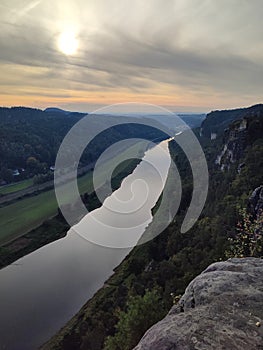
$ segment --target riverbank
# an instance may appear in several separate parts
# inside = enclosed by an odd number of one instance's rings
[[[39,226],[18,238],[0,247],[0,269],[14,262],[18,259],[38,249],[43,246],[61,238],[65,237],[70,227],[57,209],[56,210],[57,213],[50,218],[46,220]],[[133,172],[133,171],[140,161],[138,160],[128,160],[117,168],[113,175],[112,188],[114,190],[118,189],[123,179]],[[94,191],[88,194],[86,191],[86,195],[83,195],[83,201],[85,205],[87,205],[89,211],[99,208],[102,205]],[[49,201],[47,205],[51,205]]]
[[[105,281],[102,287],[95,293],[69,322],[56,334],[40,348],[41,350],[80,349],[83,342],[82,335],[86,334],[87,338],[85,347],[89,349],[102,349],[105,339],[112,334],[113,330],[118,319],[118,309],[124,309],[128,296],[128,290],[136,280],[136,276],[141,270],[143,266],[148,266],[150,271],[151,260],[148,255],[149,243],[137,246],[132,249],[118,266],[113,270],[113,274]],[[157,223],[154,219],[146,228],[143,235],[150,234],[152,228]],[[165,315],[165,311],[171,307],[172,297],[166,307],[160,311],[160,318]],[[153,214],[159,206],[163,191],[162,191],[157,201],[152,209]],[[171,166],[168,171],[167,180],[165,185],[170,189],[169,172],[174,171]],[[158,244],[155,238],[154,245]]]
[[[108,211],[111,207],[109,202],[119,198],[127,199],[126,208],[128,204],[132,215],[129,222],[125,215],[125,225],[131,223],[131,237],[134,233],[140,237],[143,233],[145,228],[152,218],[151,211],[159,197],[164,185],[163,181],[166,178],[170,163],[169,154],[166,141],[163,146],[148,150],[141,161],[131,174],[122,181],[119,189],[115,191],[105,201],[105,205],[86,215],[81,221],[83,225],[88,222],[85,230],[88,236],[84,237],[76,227],[69,230],[67,236],[43,247],[25,256],[15,263],[8,266],[0,271],[0,306],[1,310],[0,327],[0,336],[2,345],[11,350],[16,350],[22,348],[35,349],[46,341],[71,319],[86,301],[92,297],[103,285],[104,281],[112,275],[113,270],[128,254],[131,248],[114,249],[92,243],[91,233],[96,233],[97,237],[104,237],[105,233],[110,233],[111,237],[115,237],[117,229],[115,223],[120,223],[120,218],[124,219],[122,210],[120,211],[109,226],[102,224],[108,216]],[[143,203],[140,218],[144,220],[140,226],[134,226],[134,215],[138,218],[138,210],[131,211],[134,205],[138,206],[138,201],[127,200],[131,195],[132,183],[135,197],[141,196]],[[143,188],[137,185],[142,183],[142,179],[146,180],[151,194],[146,203]],[[100,215],[101,221],[94,220],[96,227],[89,223],[96,215]],[[118,180],[113,172],[113,179],[112,187],[116,188],[114,182]],[[127,171],[127,163],[119,163],[120,167],[125,166]],[[88,198],[88,203],[94,203],[94,198]],[[153,169],[159,169],[161,177],[157,176],[159,172]],[[16,337],[11,336],[15,333]]]
[[[46,221],[54,217],[57,213],[58,207],[52,181],[51,189],[44,188],[42,191],[36,191],[28,196],[26,196],[0,208],[0,247],[10,243],[42,225]],[[103,185],[104,177],[111,162],[119,164],[122,157],[129,159],[129,154],[139,158],[143,155],[141,148],[141,144],[139,143],[127,149],[119,149],[118,152],[113,159],[109,159],[103,164],[97,177],[97,182]],[[79,194],[83,194],[87,193],[89,194],[93,192],[93,172],[91,171],[78,179]],[[118,173],[125,169],[121,166],[117,168]]]
[[[180,294],[182,295],[188,283],[199,273],[222,254],[222,247],[216,245],[212,248],[211,240],[215,237],[203,236],[203,227],[199,230],[191,230],[183,235],[180,230],[191,195],[191,170],[186,161],[184,156],[172,140],[169,144],[169,150],[171,158],[176,161],[182,171],[181,176],[184,196],[176,217],[162,233],[152,240],[142,245],[136,246],[114,270],[113,274],[105,282],[102,288],[97,291],[94,295],[64,327],[39,349],[44,350],[57,350],[66,349],[77,350],[82,349],[103,350],[119,349],[127,334],[134,334],[128,337],[132,338],[135,346],[145,331],[156,322],[164,317]],[[168,175],[165,186],[173,199],[174,194],[170,187],[173,178],[169,176],[174,170],[171,165]],[[150,235],[152,227],[159,224],[155,217],[146,229],[144,235]],[[154,213],[160,205],[161,196],[151,211]],[[153,300],[153,304],[149,305],[149,300]],[[208,246],[211,251],[206,251]],[[151,308],[151,314],[147,308]],[[151,315],[148,319],[147,314]]]

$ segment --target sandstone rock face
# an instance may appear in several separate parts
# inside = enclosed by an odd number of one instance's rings
[[[227,261],[212,264],[201,274],[190,283],[180,301],[171,310],[167,316],[148,331],[134,350],[221,350],[225,349],[234,350],[263,350],[263,259],[249,258],[238,259],[234,258]]]
[[[255,189],[249,199],[251,209],[252,213],[256,216],[260,215],[260,214],[263,210],[263,184]]]
[[[244,151],[247,146],[247,119],[243,119],[239,121],[234,125],[232,125],[226,130],[228,130],[226,142],[222,151],[217,157],[215,163],[219,165],[222,171],[229,169],[232,164],[236,162],[244,156]],[[237,172],[241,172],[240,163],[237,167]]]

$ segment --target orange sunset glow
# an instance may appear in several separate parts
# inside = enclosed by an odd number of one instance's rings
[[[90,111],[98,106],[122,102],[141,102],[157,104],[168,107],[176,111],[207,111],[211,109],[250,105],[260,101],[262,88],[262,29],[259,13],[253,10],[253,20],[247,26],[243,25],[252,8],[245,0],[240,7],[238,1],[229,2],[225,0],[219,3],[202,1],[196,7],[191,0],[168,1],[163,8],[161,0],[143,4],[137,1],[131,5],[127,0],[116,6],[114,1],[55,1],[51,5],[44,1],[15,1],[12,5],[7,1],[1,2],[1,30],[0,39],[1,49],[0,58],[1,80],[0,100],[2,106],[24,105],[42,108],[54,106],[81,111]]]

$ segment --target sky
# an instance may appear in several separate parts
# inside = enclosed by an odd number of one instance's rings
[[[246,106],[262,102],[263,82],[263,11],[262,0],[222,0],[218,1],[206,0],[95,0],[1,0],[0,5],[0,105],[5,106],[22,105],[43,108],[54,106],[70,110],[89,112],[101,106],[115,103],[136,102],[156,104],[180,112],[207,112],[211,110]]]

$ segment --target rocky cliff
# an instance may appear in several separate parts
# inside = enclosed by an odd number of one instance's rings
[[[236,169],[239,174],[246,165],[242,160],[245,156],[247,147],[249,147],[258,140],[262,138],[263,126],[263,111],[258,111],[256,116],[252,112],[241,119],[237,120],[229,125],[225,130],[222,139],[224,145],[221,151],[217,156],[215,163],[219,165],[222,171],[225,170],[229,170],[232,164],[236,163]]]
[[[244,156],[244,150],[246,147],[248,142],[247,139],[247,134],[248,120],[244,118],[244,119],[237,121],[231,125],[231,127],[226,130],[225,143],[222,151],[217,157],[216,162],[220,167],[222,171],[230,168],[231,164],[236,162]],[[245,163],[240,163],[238,166],[237,171],[240,172]]]
[[[249,199],[250,209],[252,213],[255,217],[258,217],[263,211],[263,184],[255,189]]]
[[[247,115],[256,116],[263,111],[263,104],[259,104],[246,108],[242,108],[230,110],[226,110],[214,111],[208,113],[205,119],[202,123],[200,133],[204,136],[209,138],[214,139],[219,135],[224,132],[224,129],[228,127],[228,125],[235,121],[235,120],[239,120],[247,116]]]
[[[221,350],[225,349],[238,350],[244,349],[249,350],[263,350],[263,259],[247,258],[240,259],[234,258],[224,262],[215,263],[210,266],[190,283],[183,296],[164,319],[152,327],[144,336],[134,350],[187,350],[202,349]]]

